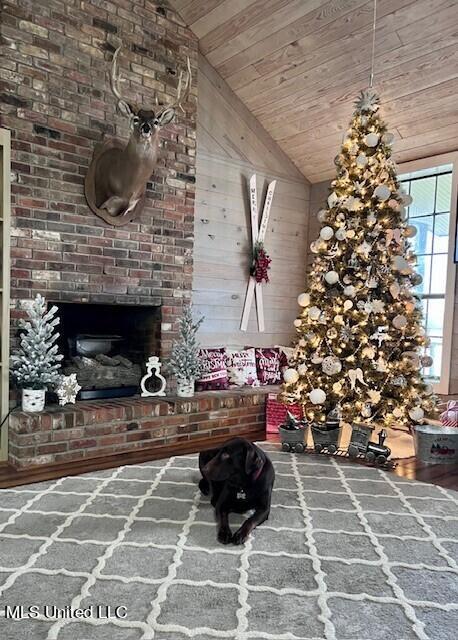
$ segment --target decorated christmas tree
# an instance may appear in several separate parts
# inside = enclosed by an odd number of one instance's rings
[[[55,330],[60,318],[56,317],[57,308],[55,305],[48,311],[46,301],[39,293],[28,310],[28,320],[21,320],[20,327],[21,331],[20,346],[16,353],[11,356],[11,373],[16,382],[18,387],[30,389],[52,389],[60,382],[61,376],[60,372],[62,356],[59,352],[56,342],[59,336]]]
[[[421,369],[433,363],[427,352],[429,342],[422,324],[421,302],[413,289],[421,283],[421,275],[415,272],[416,259],[408,241],[416,235],[416,228],[408,224],[406,208],[412,200],[400,188],[391,154],[393,138],[379,114],[379,100],[372,88],[360,93],[352,120],[336,160],[337,175],[331,186],[326,208],[319,211],[318,218],[322,225],[318,239],[310,245],[315,256],[308,282],[308,291],[299,295],[300,315],[294,322],[298,335],[291,364],[284,374],[283,400],[302,404],[307,419],[323,423],[331,411],[339,413],[345,422],[371,422],[402,425],[422,420],[425,414],[433,412],[435,405],[432,387],[423,380]]]

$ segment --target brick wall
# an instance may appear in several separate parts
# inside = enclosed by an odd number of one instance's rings
[[[192,272],[197,41],[164,1],[137,0],[2,0],[1,5],[0,107],[1,125],[12,131],[12,250],[11,291],[14,319],[20,315],[23,301],[40,292],[50,300],[162,304],[162,340],[163,354],[169,350],[183,299],[190,296]],[[163,147],[159,164],[148,186],[146,205],[140,220],[121,228],[110,227],[89,211],[84,197],[83,182],[95,143],[105,134],[127,138],[128,120],[115,112],[115,100],[110,91],[107,74],[114,49],[120,42],[124,44],[120,60],[121,74],[127,79],[122,90],[134,102],[152,105],[156,91],[161,102],[176,95],[177,71],[189,56],[194,73],[194,88],[185,112],[163,131]]]
[[[80,460],[148,448],[154,449],[156,458],[161,456],[161,448],[173,446],[174,453],[180,454],[180,446],[191,446],[194,451],[207,447],[214,441],[216,446],[225,440],[238,435],[251,439],[265,439],[265,402],[269,388],[257,389],[247,388],[240,390],[212,393],[199,393],[192,400],[173,398],[122,399],[109,401],[82,402],[64,407],[54,406],[39,414],[28,414],[16,410],[10,417],[9,461],[19,468]]]

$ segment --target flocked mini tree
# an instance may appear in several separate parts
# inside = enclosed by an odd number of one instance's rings
[[[310,245],[315,256],[308,282],[308,291],[299,295],[300,315],[294,322],[298,335],[291,364],[284,376],[283,399],[287,402],[299,402],[310,420],[323,423],[330,411],[336,410],[345,422],[374,422],[386,424],[405,424],[423,420],[424,414],[433,412],[435,404],[432,387],[423,381],[421,368],[433,364],[425,349],[430,344],[422,324],[421,303],[413,288],[421,283],[421,275],[415,272],[416,260],[409,243],[417,230],[406,222],[406,208],[412,200],[400,188],[391,154],[392,136],[380,116],[378,97],[371,88],[360,93],[352,120],[336,160],[337,175],[332,184],[326,207],[317,214],[322,225],[318,239]]]
[[[183,310],[183,314],[179,321],[179,339],[174,342],[169,363],[171,369],[178,380],[194,381],[201,372],[201,360],[199,354],[200,346],[197,339],[197,332],[204,318],[194,321],[192,315],[192,310],[191,305],[186,305]]]
[[[45,298],[38,294],[32,302],[28,311],[27,320],[20,320],[20,345],[16,352],[11,356],[11,373],[18,387],[29,389],[53,389],[61,380],[61,361],[63,357],[59,352],[57,341],[60,335],[55,331],[60,319],[56,316],[57,307],[53,306],[48,310]]]

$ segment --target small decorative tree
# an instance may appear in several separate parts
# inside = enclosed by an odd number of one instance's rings
[[[32,303],[28,311],[28,319],[20,322],[21,335],[19,348],[11,357],[11,374],[17,386],[23,390],[23,403],[25,394],[26,399],[34,399],[38,404],[32,404],[25,410],[43,410],[45,391],[56,387],[60,380],[60,362],[63,357],[59,352],[56,342],[59,336],[55,329],[60,320],[56,316],[57,309],[55,305],[48,311],[45,298],[38,294]]]
[[[184,308],[183,314],[179,321],[179,340],[174,342],[169,363],[172,370],[177,380],[177,394],[184,397],[191,397],[194,393],[194,382],[201,372],[201,363],[199,353],[199,345],[196,335],[199,328],[204,319],[202,318],[194,322],[192,315],[192,307],[189,305]]]

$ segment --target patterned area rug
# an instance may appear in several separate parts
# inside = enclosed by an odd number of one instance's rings
[[[282,453],[276,445],[265,445],[275,464],[277,477],[270,520],[255,531],[244,547],[222,546],[216,543],[212,509],[196,488],[196,456],[186,456],[42,483],[0,492],[0,637],[9,640],[135,640],[139,639],[172,640],[227,638],[243,640],[411,640],[451,640],[457,638],[458,620],[458,494],[438,487],[403,480],[390,473],[320,457]],[[37,607],[37,618],[9,619],[18,605]],[[83,609],[82,618],[54,617],[52,607]]]

